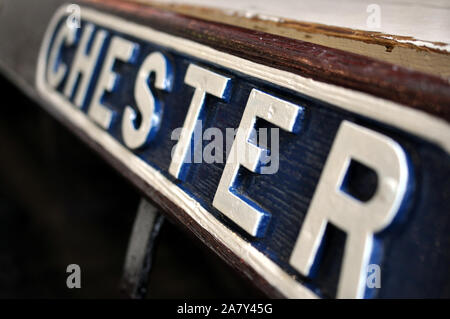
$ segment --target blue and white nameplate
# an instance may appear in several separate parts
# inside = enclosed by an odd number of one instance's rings
[[[51,21],[41,47],[36,80],[39,93],[53,108],[134,173],[181,209],[285,296],[296,298],[336,297],[343,298],[448,295],[450,256],[448,252],[450,243],[450,128],[446,122],[416,110],[362,93],[320,82],[243,59],[200,44],[87,8],[82,8],[80,28],[68,25],[66,7],[61,7]]]

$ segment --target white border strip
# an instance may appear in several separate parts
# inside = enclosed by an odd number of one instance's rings
[[[440,145],[450,154],[450,126],[444,121],[418,111],[362,93],[319,82],[290,73],[254,63],[188,40],[167,34],[88,8],[83,7],[81,11],[83,19],[108,28],[129,34],[133,36],[223,66],[327,102],[339,106],[344,109],[381,121],[422,137]],[[155,169],[136,156],[106,132],[89,120],[83,112],[74,106],[63,96],[48,86],[44,80],[47,53],[51,38],[58,21],[66,12],[67,5],[63,5],[57,11],[49,24],[41,47],[37,66],[36,83],[39,93],[74,124],[102,146],[131,170],[186,212],[192,218],[202,227],[220,241],[277,289],[287,297],[296,298],[318,298],[316,294],[298,282],[263,254],[221,223],[197,202]]]

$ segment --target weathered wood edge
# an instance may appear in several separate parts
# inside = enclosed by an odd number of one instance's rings
[[[84,0],[80,2],[91,7],[117,15],[158,30],[195,41],[254,62],[273,67],[319,81],[363,92],[413,108],[420,110],[450,122],[450,84],[443,79],[359,55],[299,40],[291,39],[258,31],[207,21],[192,17],[142,4],[117,0]]]
[[[430,41],[410,36],[402,36],[390,33],[385,33],[378,31],[369,31],[336,26],[332,22],[328,25],[306,21],[294,20],[280,16],[269,16],[246,9],[227,9],[216,7],[215,2],[205,5],[174,2],[167,2],[159,0],[124,0],[124,1],[148,4],[163,10],[167,10],[209,21],[218,22],[226,24],[300,40],[358,54],[436,76],[446,80],[450,80],[450,51],[446,50],[448,43]]]

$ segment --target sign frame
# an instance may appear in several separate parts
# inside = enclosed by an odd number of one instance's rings
[[[215,251],[214,242],[223,247],[222,257],[228,261],[227,256],[233,255],[236,268],[240,268],[239,259],[249,268],[247,275],[260,277],[260,285],[273,287],[273,294],[294,298],[318,298],[316,294],[307,287],[298,282],[258,250],[220,222],[191,197],[156,170],[135,155],[87,117],[83,112],[47,85],[44,79],[47,54],[53,33],[59,20],[66,14],[67,4],[57,10],[49,24],[42,43],[37,64],[36,85],[39,93],[44,100],[50,102],[54,110],[67,119],[74,126],[82,132],[124,168],[137,179],[135,183],[149,190],[144,192],[159,204],[170,211],[177,211],[176,218],[180,223],[196,223],[196,235],[208,243]],[[402,105],[398,103],[332,84],[321,82],[290,72],[258,63],[227,53],[197,42],[159,31],[89,7],[82,7],[82,17],[100,26],[104,26],[165,47],[229,68],[328,103],[400,129],[423,138],[438,145],[450,154],[450,128],[447,122],[425,112]]]

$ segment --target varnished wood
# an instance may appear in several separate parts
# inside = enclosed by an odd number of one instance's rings
[[[320,81],[344,87],[363,92],[417,109],[450,121],[450,84],[443,79],[358,55],[298,40],[291,39],[266,33],[202,20],[140,4],[114,0],[101,1],[95,0],[86,0],[84,3],[165,32],[192,40],[252,61],[287,71]]]
[[[129,1],[150,4],[164,10],[168,10],[209,21],[218,22],[304,41],[362,55],[447,79],[450,79],[450,42],[444,30],[448,30],[448,23],[444,16],[450,9],[444,5],[437,6],[431,2],[409,1],[404,3],[400,2],[378,1],[380,12],[380,27],[370,28],[362,23],[370,15],[367,11],[368,3],[351,0],[339,1],[321,0],[313,2],[286,1],[282,2],[247,0],[236,5],[234,1],[218,1],[213,2],[193,0],[180,1],[126,0]],[[430,21],[425,23],[418,21]]]

